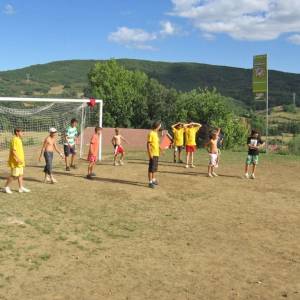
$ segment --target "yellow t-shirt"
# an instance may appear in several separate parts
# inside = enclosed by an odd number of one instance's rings
[[[20,138],[16,136],[12,138],[10,146],[10,150],[8,164],[10,168],[20,168],[25,167],[25,160],[23,146],[21,138]],[[13,151],[15,151],[16,155],[21,162],[22,163],[19,163],[15,160]]]
[[[174,145],[177,146],[183,146],[184,142],[184,128],[178,128],[180,129],[174,128],[173,127],[174,141]]]
[[[148,140],[147,140],[150,145],[150,152],[151,156],[159,156],[160,154],[160,143],[159,139],[158,134],[156,131],[152,130],[148,135]]]
[[[195,146],[196,144],[196,135],[199,130],[202,127],[196,126],[198,127],[187,127],[185,130],[186,141],[186,145],[191,146]]]

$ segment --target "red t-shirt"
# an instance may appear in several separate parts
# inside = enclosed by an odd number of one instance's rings
[[[97,157],[98,156],[99,148],[99,135],[95,133],[92,137],[90,143],[89,151],[89,155],[92,155]]]

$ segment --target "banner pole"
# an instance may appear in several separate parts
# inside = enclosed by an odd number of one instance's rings
[[[269,130],[269,77],[268,60],[268,56],[266,60],[267,64],[267,85],[266,102],[266,154],[268,154],[268,146]]]

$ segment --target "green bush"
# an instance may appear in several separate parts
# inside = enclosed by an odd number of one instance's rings
[[[288,149],[290,154],[300,155],[300,135],[299,135],[295,137],[288,143]]]
[[[283,110],[286,112],[292,113],[296,113],[296,106],[293,104],[286,105],[288,104],[284,105],[283,106]]]

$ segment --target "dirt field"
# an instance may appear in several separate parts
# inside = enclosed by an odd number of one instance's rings
[[[55,185],[41,184],[42,171],[40,167],[27,167],[27,186],[32,190],[32,194],[19,194],[7,195],[0,192],[0,299],[67,300],[126,299],[130,300],[241,299],[300,299],[300,160],[293,157],[262,156],[256,180],[241,179],[245,154],[228,152],[223,155],[218,178],[213,179],[205,177],[207,154],[198,154],[197,168],[187,170],[181,165],[165,162],[161,163],[159,175],[160,185],[155,191],[148,188],[146,177],[147,163],[143,154],[132,154],[124,167],[112,167],[108,161],[96,168],[97,176],[93,182],[83,178],[87,164],[83,161],[78,169],[67,175],[60,166],[55,169],[59,183]],[[5,173],[2,168],[0,183],[3,187]],[[171,155],[161,158],[170,161]]]

